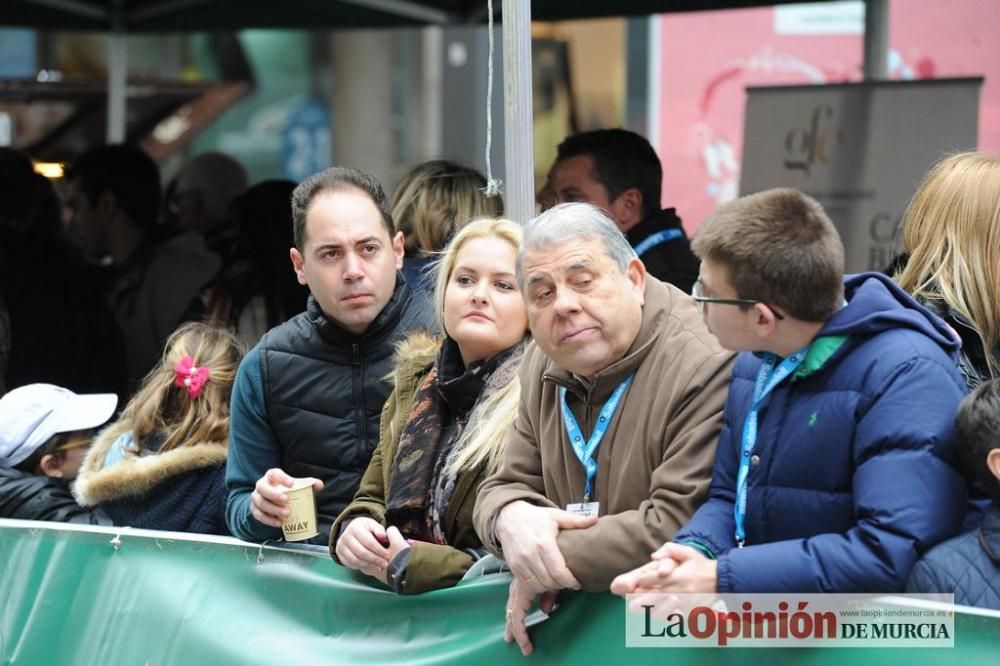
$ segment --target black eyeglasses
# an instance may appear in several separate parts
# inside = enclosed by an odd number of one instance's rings
[[[725,305],[750,306],[758,304],[767,304],[760,301],[749,299],[735,299],[712,297],[704,295],[704,284],[699,277],[695,282],[693,286],[691,295],[700,313],[704,311],[704,304],[711,303]],[[776,319],[783,320],[784,316],[772,307],[768,305]]]

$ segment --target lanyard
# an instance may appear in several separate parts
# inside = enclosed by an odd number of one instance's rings
[[[600,411],[597,422],[589,439],[585,442],[577,421],[568,406],[566,398],[566,388],[560,387],[560,394],[564,424],[572,447],[577,457],[584,466],[586,471],[586,486],[583,502],[587,504],[590,500],[593,480],[596,476],[598,465],[593,457],[602,439],[623,395],[632,381],[633,375],[629,375],[626,379],[621,382],[609,398]]]
[[[633,249],[639,257],[649,250],[661,244],[681,238],[684,233],[679,229],[673,228],[657,232],[649,236]]]
[[[775,369],[776,356],[770,353],[766,354],[759,370],[754,389],[751,406],[744,425],[737,483],[736,499],[734,504],[735,538],[738,546],[742,547],[746,541],[745,527],[748,487],[748,477],[751,455],[756,443],[758,432],[758,412],[765,398],[772,392],[774,388],[795,371],[804,360],[808,351],[808,345],[785,358],[780,365]]]

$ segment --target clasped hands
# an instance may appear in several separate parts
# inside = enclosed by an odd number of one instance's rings
[[[497,538],[502,547],[504,557],[514,576],[510,586],[506,612],[505,642],[510,643],[516,641],[524,655],[530,655],[534,648],[528,636],[525,620],[533,602],[538,595],[542,595],[540,605],[543,612],[549,613],[554,609],[559,589],[580,589],[580,584],[567,566],[556,540],[561,530],[586,528],[595,525],[598,517],[577,515],[553,508],[536,506],[524,501],[515,501],[505,506],[498,515],[495,526]]]
[[[640,612],[643,607],[685,608],[703,602],[704,597],[690,597],[684,600],[674,595],[714,595],[717,591],[717,561],[710,559],[693,547],[667,541],[651,555],[651,561],[637,568],[616,577],[610,585],[611,592],[619,596],[636,595],[631,598],[629,608],[634,612]]]
[[[362,572],[388,585],[386,571],[391,561],[401,552],[411,547],[396,526],[385,527],[375,520],[365,517],[357,517],[348,522],[337,542],[336,549],[337,557],[344,566]]]

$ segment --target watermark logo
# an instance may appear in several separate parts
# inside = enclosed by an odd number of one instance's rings
[[[954,628],[953,595],[862,595],[840,594],[818,595],[755,594],[739,595],[699,595],[643,593],[627,597],[626,647],[885,647],[889,648],[936,647],[954,647]]]

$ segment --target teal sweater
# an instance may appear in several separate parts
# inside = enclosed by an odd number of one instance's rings
[[[259,347],[255,346],[245,357],[238,370],[232,394],[229,447],[225,479],[229,494],[226,509],[226,522],[233,535],[245,540],[258,542],[281,537],[281,529],[265,525],[254,518],[251,513],[251,497],[256,483],[270,468],[281,467],[282,456],[280,444],[267,419]]]

